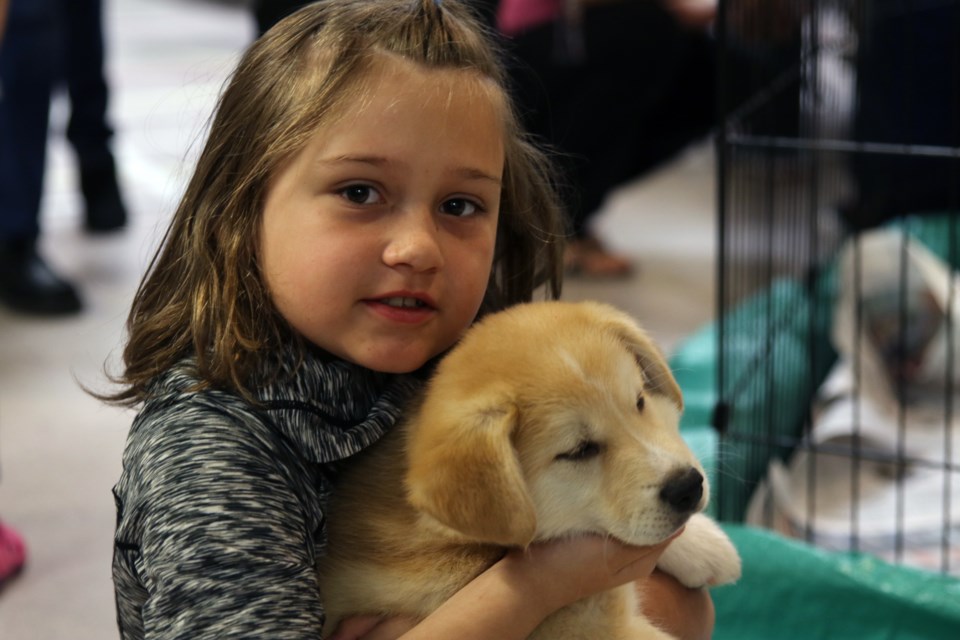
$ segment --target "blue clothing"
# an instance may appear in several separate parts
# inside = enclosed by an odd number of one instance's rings
[[[45,164],[51,97],[61,82],[69,92],[71,112],[66,136],[76,151],[81,168],[99,168],[113,161],[107,145],[112,133],[106,121],[108,90],[103,70],[104,50],[101,0],[11,0],[7,26],[0,50],[0,241],[33,240],[39,235],[39,216]]]
[[[325,550],[325,507],[332,485],[332,463],[354,454],[378,440],[398,419],[401,408],[422,384],[417,377],[379,374],[339,361],[310,356],[294,373],[260,389],[257,408],[234,394],[216,389],[197,390],[189,361],[157,382],[153,395],[135,419],[126,445],[122,475],[114,490],[118,513],[113,571],[121,637],[158,639],[269,638],[276,640],[318,638],[325,617],[316,579],[316,559]]]

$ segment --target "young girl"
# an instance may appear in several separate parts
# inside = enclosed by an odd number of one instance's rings
[[[519,133],[492,47],[465,7],[452,0],[331,0],[307,6],[278,25],[248,50],[222,96],[199,165],[132,305],[120,390],[109,400],[142,407],[132,426],[115,495],[118,513],[113,570],[122,638],[317,638],[324,614],[314,563],[325,542],[324,510],[337,463],[374,442],[393,425],[434,359],[452,346],[477,316],[531,298],[536,287],[558,295],[561,258],[560,218],[542,157]],[[636,549],[590,536],[510,553],[423,621],[354,619],[341,626],[338,638],[524,638],[550,612],[590,593],[649,576],[663,546]],[[697,616],[699,631],[710,632],[709,597],[686,593],[668,579],[649,601],[663,609],[680,596],[673,621]]]

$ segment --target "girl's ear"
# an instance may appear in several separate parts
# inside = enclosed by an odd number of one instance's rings
[[[413,506],[446,526],[475,541],[506,546],[527,546],[534,538],[537,517],[510,437],[519,422],[516,406],[475,406],[466,410],[431,411],[431,403],[427,402],[409,426],[407,487],[408,497]]]

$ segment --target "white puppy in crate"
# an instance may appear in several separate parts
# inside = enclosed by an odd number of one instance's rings
[[[325,636],[346,616],[357,614],[402,615],[422,619],[501,556],[504,548],[529,546],[533,542],[586,533],[611,536],[634,545],[652,545],[686,527],[661,556],[659,566],[689,587],[728,583],[740,576],[740,559],[731,542],[715,523],[700,512],[709,500],[704,470],[678,433],[682,401],[680,390],[659,350],[627,315],[602,304],[548,302],[523,305],[490,316],[477,324],[442,362],[407,421],[347,464],[331,506],[328,555],[322,561],[319,580],[328,615]],[[549,616],[530,637],[538,639],[662,639],[670,637],[640,615],[635,587],[628,585],[584,599]]]

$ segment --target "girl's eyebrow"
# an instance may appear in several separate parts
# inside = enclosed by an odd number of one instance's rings
[[[340,155],[329,158],[321,158],[317,161],[323,164],[356,163],[370,164],[376,166],[380,166],[389,164],[389,160],[385,157],[372,155]]]
[[[329,158],[321,158],[317,161],[321,164],[333,165],[343,163],[355,163],[366,164],[378,167],[388,166],[394,163],[386,157],[374,155],[340,155]],[[502,186],[502,182],[501,178],[475,167],[463,165],[453,167],[451,172],[463,178],[471,180],[483,180],[493,182],[498,186]]]
[[[455,173],[466,179],[475,180],[483,180],[493,182],[498,186],[502,186],[502,181],[500,177],[492,175],[486,172],[476,168],[464,166],[454,168]]]

